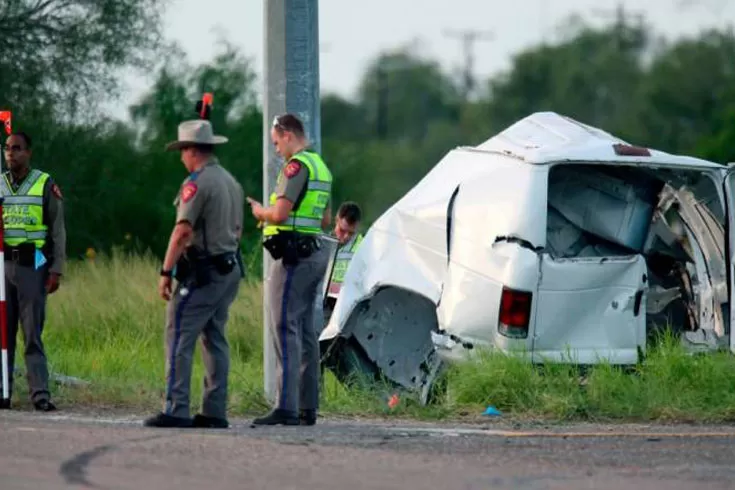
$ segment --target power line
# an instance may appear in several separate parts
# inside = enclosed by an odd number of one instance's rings
[[[462,48],[465,62],[463,71],[464,93],[464,97],[468,98],[474,89],[475,85],[474,70],[474,47],[476,42],[481,41],[489,41],[494,39],[492,31],[480,31],[468,29],[460,30],[446,29],[444,32],[445,36],[455,38],[460,40],[462,44]]]

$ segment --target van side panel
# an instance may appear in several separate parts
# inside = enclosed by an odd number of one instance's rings
[[[538,248],[544,245],[546,232],[547,168],[521,164],[514,160],[498,157],[492,163],[497,167],[495,171],[479,178],[463,182],[460,186],[453,206],[449,234],[449,261],[440,303],[437,309],[439,329],[474,344],[491,345],[511,349],[530,349],[530,339],[509,339],[497,336],[498,317],[503,286],[535,293],[539,278]]]

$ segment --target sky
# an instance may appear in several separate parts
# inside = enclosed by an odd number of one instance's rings
[[[461,69],[464,60],[461,41],[450,34],[470,29],[484,33],[487,38],[475,43],[475,76],[486,78],[508,68],[514,54],[541,42],[554,40],[560,22],[575,12],[594,25],[601,25],[613,20],[618,2],[631,14],[643,14],[649,24],[661,35],[671,38],[696,34],[704,28],[735,25],[735,3],[728,0],[644,0],[619,2],[602,0],[369,0],[319,0],[320,84],[321,92],[335,92],[349,98],[353,97],[367,63],[380,52],[416,41],[421,45],[420,53],[438,60],[446,70]],[[210,61],[217,52],[217,38],[224,37],[237,46],[252,60],[259,76],[263,70],[263,0],[169,0],[168,12],[164,19],[164,34],[168,39],[177,41],[193,64]],[[125,79],[127,90],[122,100],[108,108],[112,115],[126,118],[126,108],[146,91],[153,79],[136,76]]]

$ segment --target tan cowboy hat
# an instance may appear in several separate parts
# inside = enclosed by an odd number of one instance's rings
[[[168,143],[165,149],[166,151],[177,150],[183,147],[193,144],[210,144],[215,145],[227,142],[228,138],[218,135],[214,135],[212,126],[210,122],[206,120],[192,120],[182,122],[178,127],[178,140]]]

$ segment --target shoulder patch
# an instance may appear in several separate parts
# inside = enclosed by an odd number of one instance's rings
[[[63,200],[63,196],[58,185],[54,182],[51,187],[51,191],[57,199],[62,200]]]
[[[181,200],[185,203],[189,201],[194,197],[198,190],[198,186],[193,182],[187,182],[183,187],[181,193]]]
[[[284,174],[287,178],[291,178],[298,174],[301,169],[301,163],[293,160],[288,163],[284,169]]]

